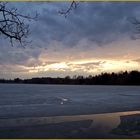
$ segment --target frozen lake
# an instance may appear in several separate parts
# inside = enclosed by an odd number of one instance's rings
[[[54,116],[77,115],[91,114],[100,113],[104,113],[124,111],[129,111],[140,110],[140,86],[98,86],[76,85],[35,85],[29,84],[31,85],[21,84],[0,84],[0,118],[3,119],[9,118],[28,117],[41,117]]]

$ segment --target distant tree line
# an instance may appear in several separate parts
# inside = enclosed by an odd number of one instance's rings
[[[36,84],[58,84],[75,85],[140,85],[140,72],[138,71],[133,71],[129,72],[125,71],[126,72],[113,73],[115,72],[109,73],[102,73],[98,75],[94,76],[90,75],[88,77],[80,76],[73,76],[72,78],[69,76],[64,77],[66,78],[62,78],[56,77],[58,78],[44,77],[40,78],[24,79],[24,80],[19,78],[13,79],[15,80],[10,80],[0,79],[0,83],[13,83]]]

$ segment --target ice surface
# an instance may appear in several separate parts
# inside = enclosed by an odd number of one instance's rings
[[[140,110],[140,86],[96,86],[74,85],[35,85],[29,84],[31,85],[19,84],[0,84],[0,118],[4,118],[27,117],[31,117],[52,116],[63,115],[84,114],[88,114],[108,112],[124,111],[131,110]]]

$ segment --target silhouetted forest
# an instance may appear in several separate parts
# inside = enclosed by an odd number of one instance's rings
[[[25,80],[17,78],[13,80],[10,80],[0,79],[0,83],[16,83],[33,84],[59,84],[76,85],[140,85],[140,72],[138,71],[133,71],[129,72],[125,71],[126,72],[113,73],[102,73],[98,75],[94,76],[90,75],[88,77],[78,76],[73,76],[72,78],[69,76],[64,77],[66,78],[62,78],[56,77],[58,78],[44,77],[40,78],[24,79]]]

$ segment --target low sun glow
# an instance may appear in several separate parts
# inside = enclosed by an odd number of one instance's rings
[[[124,70],[128,70],[138,69],[139,65],[139,63],[132,61],[125,61],[117,60],[119,61],[107,60],[94,60],[96,61],[88,60],[79,60],[81,61],[64,62],[56,63],[52,64],[44,65],[33,67],[32,66],[29,70],[29,73],[45,72],[50,71],[65,71],[67,70],[72,72],[77,71],[83,71],[87,73],[87,74],[91,74],[103,72],[118,72]]]

